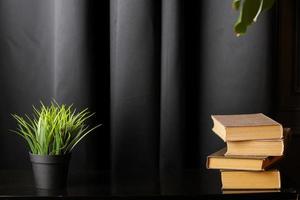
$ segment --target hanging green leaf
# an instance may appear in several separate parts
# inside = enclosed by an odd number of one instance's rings
[[[272,7],[274,4],[276,0],[263,0],[263,11],[267,10],[271,8],[272,8]]]
[[[240,14],[237,22],[236,23],[234,28],[237,35],[238,36],[242,34],[245,34],[247,30],[247,27],[253,23],[253,20],[256,16],[259,11],[261,3],[261,0],[244,0],[240,8]]]
[[[234,26],[234,29],[237,36],[239,36],[246,33],[247,29],[252,23],[256,21],[258,17],[262,12],[267,10],[271,8],[274,4],[276,0],[243,0],[237,1],[239,0],[233,0],[233,5],[234,9],[239,10],[240,10],[240,13],[237,21]]]
[[[241,0],[233,0],[232,4],[232,8],[236,10],[239,10],[241,2]]]
[[[276,0],[261,0],[261,3],[260,8],[254,19],[254,22],[256,22],[258,17],[262,12],[266,11],[272,7],[274,5],[275,1]]]

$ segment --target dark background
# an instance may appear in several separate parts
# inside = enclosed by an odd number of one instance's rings
[[[210,114],[230,114],[262,112],[283,122],[288,117],[281,117],[280,96],[289,86],[280,90],[280,70],[284,59],[292,60],[295,58],[282,58],[278,52],[280,43],[280,9],[276,8],[261,17],[248,31],[247,35],[237,38],[233,32],[233,25],[238,15],[231,7],[231,0],[186,1],[120,0],[105,1],[67,0],[61,1],[41,0],[0,0],[0,7],[0,133],[0,169],[28,169],[30,165],[24,140],[8,133],[8,129],[14,129],[16,125],[9,113],[31,113],[31,105],[38,105],[40,100],[47,103],[53,98],[62,103],[73,103],[80,108],[87,107],[96,112],[96,122],[105,124],[75,148],[71,165],[72,170],[94,169],[111,169],[118,171],[145,170],[155,174],[161,171],[179,170],[187,168],[197,168],[204,170],[206,156],[224,146],[223,142],[212,133]],[[290,6],[287,10],[294,8]]]

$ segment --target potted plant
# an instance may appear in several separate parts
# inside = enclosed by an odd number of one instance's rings
[[[10,130],[25,139],[30,149],[29,155],[32,167],[36,187],[42,189],[61,189],[66,186],[69,162],[73,148],[88,134],[100,126],[100,124],[91,128],[87,125],[87,120],[94,115],[94,113],[90,113],[87,108],[79,112],[71,106],[61,105],[55,102],[51,102],[50,106],[45,106],[41,101],[41,107],[38,109],[33,106],[33,113],[32,117],[27,116],[23,117],[14,114],[12,115],[17,122],[18,126],[17,130]]]

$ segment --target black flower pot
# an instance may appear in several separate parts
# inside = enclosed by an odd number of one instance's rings
[[[47,189],[52,190],[57,189],[61,189],[65,188],[67,183],[68,169],[69,163],[71,156],[71,154],[53,156],[49,155],[38,155],[29,153],[30,157],[30,160],[32,164],[33,175],[34,177],[36,188],[43,189]]]

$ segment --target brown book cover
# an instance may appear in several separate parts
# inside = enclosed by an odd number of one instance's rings
[[[283,130],[281,124],[261,113],[254,114],[249,114],[227,115],[211,115],[214,125],[212,131],[217,134],[219,137],[225,141],[236,141],[251,140],[274,139],[281,139],[283,136]]]
[[[263,171],[270,168],[280,160],[281,160],[282,156],[275,156],[277,157],[269,156],[225,156],[226,150],[227,152],[226,148],[224,148],[212,154],[207,157],[207,168],[209,169],[213,169],[234,170],[240,170],[259,171]]]

